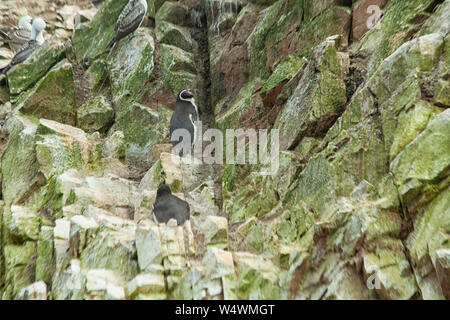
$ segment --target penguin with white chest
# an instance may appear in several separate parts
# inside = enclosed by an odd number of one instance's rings
[[[153,220],[157,223],[167,223],[171,219],[175,219],[178,225],[182,225],[184,222],[190,218],[190,209],[188,203],[172,194],[170,188],[166,183],[158,188],[155,202],[153,206]]]
[[[178,94],[176,103],[174,111],[171,118],[170,125],[170,129],[171,141],[174,147],[178,145],[182,140],[182,138],[172,134],[178,129],[184,129],[188,131],[190,135],[191,141],[191,148],[197,140],[197,135],[201,134],[198,129],[196,123],[199,119],[198,109],[195,103],[194,93],[198,91],[197,89],[182,89]]]
[[[121,39],[131,34],[133,36],[135,31],[139,28],[143,21],[145,17],[147,10],[147,0],[130,0],[123,9],[118,18],[115,25],[115,36],[111,41],[108,46],[110,48],[110,54],[114,51],[117,44]]]

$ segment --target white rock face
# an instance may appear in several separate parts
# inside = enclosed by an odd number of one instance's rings
[[[162,253],[163,251],[161,242],[161,238],[159,228],[155,226],[151,227],[143,226],[139,226],[136,230],[136,245],[138,257],[139,266],[141,270],[145,271],[153,264],[162,264]]]
[[[46,300],[47,298],[47,287],[44,281],[38,281],[20,290],[16,297],[17,300]]]
[[[112,270],[102,269],[92,269],[87,272],[86,277],[86,289],[87,293],[93,297],[97,297],[103,299],[120,300],[125,299],[125,291],[126,283],[124,279],[116,272]]]
[[[205,234],[205,240],[207,245],[211,245],[219,247],[225,250],[228,246],[228,222],[225,217],[213,216],[207,216],[202,226],[203,233]]]
[[[57,219],[55,222],[56,225],[54,229],[54,238],[57,239],[65,240],[69,240],[70,232],[70,221],[66,219]]]
[[[165,288],[164,280],[164,276],[149,273],[145,273],[137,276],[131,281],[129,282],[127,288],[129,297],[134,297],[140,294],[149,296],[153,295],[158,296],[164,294]]]

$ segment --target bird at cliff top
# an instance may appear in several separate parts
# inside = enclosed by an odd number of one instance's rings
[[[46,24],[44,20],[40,18],[35,18],[37,19],[33,19],[31,33],[29,41],[23,46],[19,50],[14,56],[8,65],[0,70],[0,74],[4,74],[14,66],[23,62],[42,44],[44,40],[42,33],[46,26]]]
[[[198,109],[195,103],[194,93],[199,91],[196,89],[191,89],[187,88],[180,91],[178,94],[174,111],[171,118],[170,125],[170,131],[171,141],[174,147],[182,141],[182,137],[177,138],[173,136],[174,131],[178,129],[185,129],[189,132],[191,140],[191,148],[197,140],[198,130],[196,123],[199,119]]]
[[[29,16],[25,16],[20,18],[18,23],[18,27],[10,28],[0,28],[0,37],[3,42],[4,43],[8,44],[11,49],[15,52],[20,49],[23,45],[27,43],[30,38],[31,34],[32,26],[32,18]]]
[[[182,225],[184,222],[190,218],[190,209],[188,203],[172,194],[170,187],[166,184],[164,184],[158,188],[155,202],[153,205],[152,215],[153,219],[156,223],[167,223],[171,219],[175,219],[178,225]]]
[[[111,41],[108,46],[110,49],[110,54],[114,51],[117,44],[120,40],[130,34],[134,37],[135,30],[139,28],[146,14],[147,10],[147,0],[129,0],[129,1],[120,14],[116,22],[115,27],[115,36]]]

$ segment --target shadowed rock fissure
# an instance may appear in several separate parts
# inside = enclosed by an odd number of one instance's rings
[[[199,91],[198,97],[198,101],[200,112],[200,119],[203,125],[203,133],[210,128],[216,128],[214,112],[212,105],[211,89],[210,56],[208,38],[208,30],[209,28],[206,13],[206,1],[199,0],[195,6],[190,9],[189,22],[191,35],[194,41],[196,41],[198,45],[198,50],[194,56],[197,73],[197,83]],[[215,201],[216,205],[220,208],[222,208],[222,190],[221,175],[222,165],[213,165],[213,173]],[[203,149],[208,144],[203,141]]]

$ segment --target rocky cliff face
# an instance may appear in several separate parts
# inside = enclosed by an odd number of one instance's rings
[[[64,27],[73,35],[66,42],[62,35],[47,43],[23,64],[12,69],[0,88],[1,138],[1,224],[0,294],[3,299],[414,299],[450,299],[450,91],[449,80],[450,46],[450,0],[277,0],[215,0],[149,1],[148,15],[136,37],[122,40],[112,56],[104,51],[113,34],[114,22],[128,0],[107,0],[94,16],[84,15],[79,24]],[[176,94],[182,87],[200,88],[198,103],[204,128],[226,128],[280,129],[279,169],[275,175],[260,175],[260,165],[210,165],[202,163],[186,164],[170,153],[168,129]],[[158,186],[164,182],[191,206],[191,219],[182,226],[152,223],[150,215]],[[372,4],[379,8],[379,25],[366,26],[377,12],[368,10]]]

